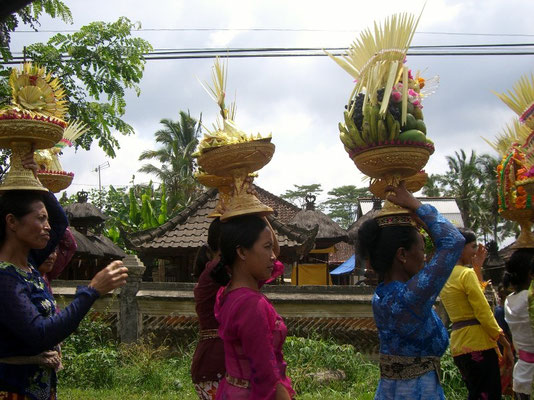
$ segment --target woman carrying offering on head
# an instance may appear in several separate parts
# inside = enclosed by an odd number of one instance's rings
[[[212,274],[220,283],[227,286],[219,290],[215,307],[215,315],[220,325],[219,334],[224,343],[226,373],[225,377],[220,383],[216,398],[220,400],[258,400],[262,399],[279,400],[290,400],[294,395],[290,380],[286,375],[286,364],[283,357],[282,349],[287,333],[287,329],[283,321],[269,301],[259,290],[262,284],[284,271],[275,266],[276,239],[266,220],[255,215],[244,215],[232,218],[221,224],[221,236],[220,243],[221,259]]]
[[[407,216],[378,217],[365,222],[358,231],[358,254],[370,261],[370,265],[378,274],[381,282],[377,287],[372,301],[374,317],[378,329],[380,342],[380,364],[381,376],[375,397],[380,400],[404,398],[414,400],[444,399],[443,391],[439,382],[439,361],[448,346],[448,333],[433,307],[434,303],[462,251],[464,239],[455,227],[438,213],[431,205],[424,205],[405,189],[403,181],[399,187],[389,187],[395,193],[387,197],[390,201],[415,213],[427,227],[435,245],[434,257],[425,265],[424,240]]]
[[[513,370],[513,390],[517,399],[525,400],[530,399],[531,390],[534,373],[534,335],[529,316],[528,291],[534,269],[534,249],[530,248],[516,250],[505,264],[506,269],[503,280],[505,283],[509,283],[513,290],[513,292],[507,296],[504,307],[505,311],[505,319],[508,324],[511,331],[514,347],[518,354],[518,359]]]
[[[52,235],[48,219],[48,212],[43,199],[51,194],[28,191],[8,191],[0,196],[0,358],[38,356],[55,350],[57,345],[73,332],[98,297],[124,284],[127,276],[127,270],[120,261],[115,261],[96,274],[88,286],[78,288],[74,300],[62,312],[57,312],[54,299],[37,269],[28,262],[30,249],[42,249],[46,247]],[[55,399],[56,385],[55,364],[28,361],[20,365],[3,363],[0,359],[0,397],[9,399],[17,396],[40,400]],[[37,265],[47,258],[47,253],[41,261]]]
[[[510,345],[495,318],[483,291],[485,287],[480,270],[487,253],[483,245],[477,245],[476,237],[473,231],[463,228],[458,229],[465,240],[465,245],[457,263],[440,294],[440,297],[452,323],[452,330],[450,342],[452,355],[466,385],[469,393],[469,399],[501,399],[501,380],[499,364],[500,353],[498,343],[502,345],[505,357],[503,362],[510,364],[514,362]]]

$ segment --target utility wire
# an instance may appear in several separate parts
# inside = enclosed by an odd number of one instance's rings
[[[295,28],[138,28],[131,31],[142,32],[215,32],[221,31],[226,32],[298,32],[337,33],[358,33],[362,30],[340,29],[317,29]],[[415,34],[436,35],[465,36],[479,36],[502,37],[534,37],[534,34],[510,33],[483,33],[461,32],[419,31]],[[12,33],[72,33],[79,32],[79,29],[73,29],[53,30],[43,29],[38,31],[32,30],[17,30]]]
[[[235,48],[227,49],[215,48],[193,49],[173,49],[152,51],[144,55],[147,61],[164,60],[195,59],[208,59],[216,57],[240,58],[309,57],[325,57],[324,49],[337,56],[343,56],[348,48],[332,47],[323,49],[319,47],[297,47],[293,48],[283,47],[274,47],[272,48]],[[452,45],[434,45],[412,46],[407,54],[411,56],[511,56],[534,55],[534,43],[501,43],[499,44]],[[25,61],[25,56],[15,56],[5,64],[16,64]],[[63,60],[70,60],[70,56],[64,55]]]

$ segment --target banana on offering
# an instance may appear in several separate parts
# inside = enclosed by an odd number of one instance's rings
[[[206,85],[201,83],[210,96],[218,105],[220,109],[220,115],[216,122],[211,129],[204,126],[206,132],[200,142],[194,155],[197,156],[214,148],[226,145],[269,139],[271,138],[271,134],[263,138],[259,133],[255,135],[246,133],[239,128],[235,122],[236,109],[235,102],[232,102],[229,109],[225,106],[227,73],[227,64],[222,64],[219,58],[216,58],[212,72],[212,86]]]
[[[351,156],[372,147],[386,145],[404,145],[425,147],[433,151],[433,143],[426,135],[427,131],[422,112],[422,98],[429,94],[434,82],[427,82],[418,74],[414,77],[405,62],[406,55],[419,20],[412,15],[406,14],[395,14],[385,20],[382,25],[375,23],[374,29],[365,29],[348,49],[347,54],[341,57],[336,57],[326,52],[331,58],[355,79],[356,83],[344,112],[344,122],[339,123],[340,138],[346,150]],[[427,90],[422,89],[427,86]]]

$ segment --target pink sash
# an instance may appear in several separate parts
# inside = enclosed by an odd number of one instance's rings
[[[525,362],[530,363],[534,363],[534,353],[528,352],[523,350],[519,350],[519,359]]]

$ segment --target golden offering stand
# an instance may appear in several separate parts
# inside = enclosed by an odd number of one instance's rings
[[[37,175],[39,180],[43,186],[53,193],[57,193],[69,187],[72,182],[74,175],[63,174],[49,173],[41,171],[38,171]]]
[[[534,248],[534,235],[532,231],[532,221],[534,217],[534,210],[528,209],[508,209],[506,210],[501,210],[500,215],[504,218],[516,222],[520,225],[520,234],[515,243],[510,247],[515,248]]]
[[[60,141],[63,135],[64,128],[56,124],[45,121],[33,119],[5,119],[0,121],[0,147],[3,148],[11,149],[10,169],[6,177],[0,187],[0,191],[15,190],[29,190],[48,191],[34,175],[32,171],[23,167],[22,162],[23,157],[35,149],[43,149],[53,147],[56,143]]]
[[[239,215],[256,213],[265,215],[273,212],[272,208],[267,206],[260,202],[254,194],[252,186],[252,179],[249,174],[259,170],[271,160],[274,153],[275,148],[274,144],[270,143],[270,139],[259,139],[259,140],[227,145],[216,148],[206,151],[197,157],[199,166],[209,174],[224,178],[231,177],[232,181],[232,186],[231,195],[226,204],[223,202],[225,211],[221,214],[221,221]]]
[[[214,188],[218,188],[219,197],[218,202],[215,209],[212,213],[207,216],[210,218],[214,218],[221,217],[224,213],[227,205],[232,195],[233,191],[233,178],[230,176],[219,176],[208,174],[198,174],[196,177],[199,182],[203,185],[207,187]]]
[[[410,211],[394,204],[387,199],[388,194],[393,193],[385,190],[387,186],[398,186],[401,180],[409,180],[412,176],[412,183],[410,187],[414,188],[420,185],[419,190],[425,183],[424,181],[421,186],[418,180],[417,175],[426,164],[432,152],[429,148],[416,146],[379,146],[355,154],[352,158],[358,169],[364,174],[378,181],[370,189],[374,195],[382,199],[386,199],[383,207],[378,216],[382,216],[404,214],[410,214]]]

